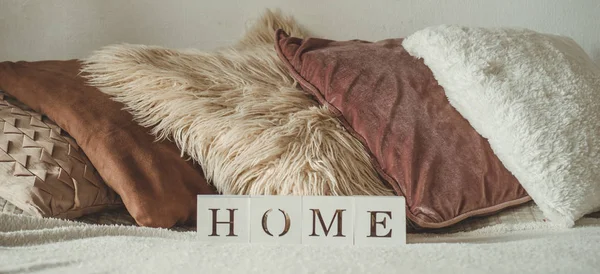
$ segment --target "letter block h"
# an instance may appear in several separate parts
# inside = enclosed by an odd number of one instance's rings
[[[249,221],[250,200],[248,196],[228,196],[203,196],[199,198],[197,207],[198,213],[197,218],[199,219],[197,228],[199,240],[207,242],[222,243],[248,243],[250,239],[249,234],[250,234]]]

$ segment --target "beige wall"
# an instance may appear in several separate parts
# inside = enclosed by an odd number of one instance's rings
[[[161,45],[171,47],[192,47],[207,49],[230,44],[242,34],[245,26],[265,8],[279,8],[283,11],[294,15],[302,23],[318,35],[336,39],[358,38],[368,40],[404,36],[426,26],[445,23],[487,26],[519,26],[545,32],[559,33],[573,37],[600,64],[600,0],[366,0],[181,0],[133,0],[0,0],[0,60],[14,60],[61,59],[82,57],[101,46],[113,43],[123,42]]]

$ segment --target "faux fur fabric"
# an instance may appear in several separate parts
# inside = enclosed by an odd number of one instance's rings
[[[175,50],[152,46],[121,44],[101,49],[85,60],[83,71],[89,75],[89,83],[124,103],[140,124],[150,127],[159,138],[169,138],[175,141],[185,154],[189,155],[201,164],[208,180],[223,194],[337,195],[393,195],[392,191],[379,178],[371,163],[365,148],[346,131],[330,111],[321,107],[298,87],[276,55],[273,47],[275,30],[281,28],[301,38],[306,34],[293,20],[275,12],[267,12],[236,46],[212,52],[192,50]]]
[[[419,31],[408,37],[402,45],[414,56],[423,58],[445,90],[450,102],[472,125],[483,136],[489,139],[490,145],[501,161],[517,178],[533,199],[551,221],[570,226],[582,216],[600,209],[600,173],[598,157],[600,152],[600,69],[572,39],[559,36],[543,34],[523,29],[492,29],[451,26],[438,26]]]

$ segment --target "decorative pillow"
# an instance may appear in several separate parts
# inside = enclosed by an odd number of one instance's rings
[[[19,214],[28,215],[32,215],[29,213],[24,211],[20,208],[9,202],[1,196],[0,197],[0,213]]]
[[[0,92],[0,126],[3,130],[0,134],[0,196],[30,215],[73,219],[87,214],[110,208],[122,207],[122,203],[118,196],[102,180],[93,166],[72,138],[61,130],[55,123],[30,109],[14,99]]]
[[[569,226],[584,215],[600,209],[600,171],[599,164],[600,144],[600,67],[570,38],[539,33],[524,29],[494,29],[453,26],[437,26],[418,31],[406,39],[404,46],[414,56],[423,58],[445,90],[450,102],[471,124],[476,130],[489,140],[492,148],[508,169],[514,174],[546,216],[552,221]]]
[[[0,62],[0,87],[36,111],[45,114],[73,137],[88,157],[106,183],[120,195],[127,209],[140,225],[162,227],[170,227],[176,224],[194,220],[196,209],[196,194],[214,193],[206,181],[201,170],[191,162],[180,157],[181,153],[174,144],[167,141],[157,142],[147,129],[134,122],[122,104],[114,101],[97,89],[85,84],[85,79],[79,76],[80,63],[75,60],[65,61],[22,62]]]
[[[502,164],[494,154],[489,145],[449,103],[442,88],[437,83],[430,70],[419,60],[409,55],[401,45],[403,39],[389,39],[374,43],[356,40],[342,42],[313,38],[304,40],[290,37],[281,30],[276,33],[276,50],[292,75],[306,91],[315,96],[320,103],[330,109],[342,123],[368,150],[380,175],[393,186],[397,194],[405,196],[407,204],[407,217],[420,227],[437,228],[452,225],[468,217],[493,213],[505,208],[529,201],[527,194],[516,179]]]
[[[342,128],[339,123],[326,108],[318,107],[317,103],[297,87],[273,49],[273,32],[280,27],[303,33],[292,20],[268,11],[236,47],[215,52],[185,51],[138,45],[118,45],[106,47],[86,59],[85,71],[91,83],[115,99],[124,103],[142,125],[150,127],[160,137],[173,139],[181,149],[199,162],[205,170],[207,176],[222,193],[227,194],[331,195],[391,195],[392,191],[382,183],[361,144]]]

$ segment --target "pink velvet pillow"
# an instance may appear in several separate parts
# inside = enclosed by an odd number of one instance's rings
[[[438,84],[429,68],[420,60],[409,55],[401,45],[402,39],[389,39],[373,43],[364,41],[336,41],[312,38],[304,40],[292,37],[279,30],[276,34],[276,51],[293,76],[305,90],[336,114],[344,126],[363,143],[372,157],[372,161],[380,174],[395,190],[398,195],[405,196],[407,203],[407,217],[420,227],[439,228],[454,224],[468,217],[493,213],[505,208],[527,202],[530,198],[513,175],[507,170],[492,151],[490,146],[448,102],[443,88]]]

